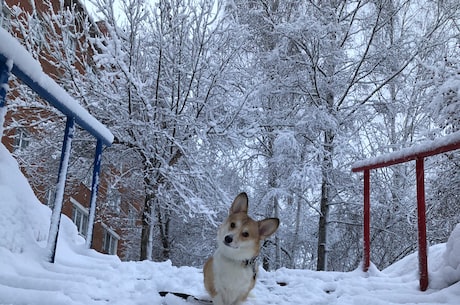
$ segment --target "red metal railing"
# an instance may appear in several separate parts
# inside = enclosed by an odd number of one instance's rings
[[[370,170],[381,168],[397,164],[415,160],[416,162],[416,178],[418,229],[419,272],[420,274],[420,290],[425,291],[428,286],[428,272],[427,251],[426,228],[426,215],[424,177],[424,158],[453,150],[460,149],[460,131],[431,141],[427,141],[409,148],[402,149],[399,151],[360,161],[355,163],[352,167],[352,172],[364,172],[364,194],[363,231],[364,235],[363,248],[363,269],[366,273],[370,265]]]

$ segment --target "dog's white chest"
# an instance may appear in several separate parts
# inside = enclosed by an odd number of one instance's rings
[[[214,284],[216,289],[220,294],[222,298],[223,304],[237,304],[238,299],[247,294],[250,289],[252,288],[254,280],[254,272],[252,266],[245,266],[243,262],[231,260],[224,257],[217,252],[214,256],[213,266],[214,276]]]

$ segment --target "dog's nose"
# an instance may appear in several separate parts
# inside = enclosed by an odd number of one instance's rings
[[[233,241],[233,237],[231,235],[227,235],[226,237],[225,235],[224,241],[225,239],[225,243],[229,244]]]

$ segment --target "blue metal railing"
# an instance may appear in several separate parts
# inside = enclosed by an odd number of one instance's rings
[[[113,143],[113,136],[107,128],[95,118],[87,113],[88,112],[73,99],[62,89],[59,95],[52,91],[40,82],[33,78],[21,68],[17,64],[13,63],[12,68],[10,72],[31,88],[35,92],[41,97],[52,105],[66,116],[70,116],[75,118],[75,123],[87,131],[97,139],[100,139],[104,145],[109,146]],[[51,88],[57,88],[58,85],[44,73],[43,77],[51,86]],[[8,60],[5,55],[0,52],[0,63],[6,63]],[[64,92],[64,99],[62,96],[58,96]],[[71,105],[69,101],[75,102]],[[86,115],[81,116],[82,112]]]
[[[5,100],[8,86],[9,70],[7,66],[6,61],[2,61],[0,58],[0,107],[4,107],[5,105]]]
[[[87,247],[91,247],[93,226],[96,209],[96,203],[99,181],[100,167],[102,156],[103,145],[110,146],[113,141],[113,135],[105,126],[92,116],[82,107],[63,89],[41,70],[39,63],[20,45],[18,41],[3,29],[0,29],[0,116],[6,112],[6,99],[9,75],[13,74],[41,97],[65,115],[67,119],[61,154],[54,204],[51,219],[47,246],[49,255],[48,260],[54,264],[56,251],[66,178],[75,126],[77,124],[97,139],[94,161],[90,203],[90,209],[88,225]],[[2,124],[4,119],[0,117],[0,121]],[[30,63],[35,67],[29,67]]]

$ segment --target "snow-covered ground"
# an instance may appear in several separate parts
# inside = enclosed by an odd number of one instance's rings
[[[121,262],[117,257],[100,254],[92,250],[85,249],[84,242],[78,235],[76,228],[66,216],[62,218],[55,265],[46,262],[46,244],[51,211],[37,200],[24,176],[20,172],[16,162],[0,143],[0,304],[83,304],[87,305],[98,304],[189,304],[172,294],[161,297],[159,291],[171,291],[187,293],[202,298],[207,298],[202,282],[202,270],[191,267],[174,267],[168,262],[161,263],[147,262]],[[257,285],[247,301],[246,305],[267,304],[374,304],[447,304],[460,305],[460,226],[456,227],[447,244],[432,246],[429,253],[430,287],[425,293],[418,289],[418,264],[417,255],[411,255],[383,271],[372,268],[367,274],[359,270],[347,273],[281,269],[274,272],[260,271]]]

